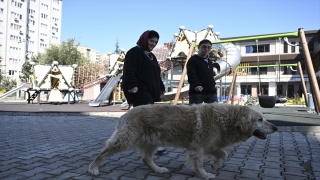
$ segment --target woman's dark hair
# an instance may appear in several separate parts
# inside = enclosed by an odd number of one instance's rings
[[[212,45],[211,41],[207,39],[204,39],[199,42],[199,47],[203,44],[208,43]]]
[[[151,30],[148,35],[148,39],[150,38],[157,37],[155,38],[159,39],[159,35],[156,31],[152,30]]]

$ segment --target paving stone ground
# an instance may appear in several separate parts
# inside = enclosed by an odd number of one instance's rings
[[[60,180],[64,179],[95,180],[105,179],[110,180],[134,180],[138,179],[149,180],[200,180],[191,169],[186,168],[184,164],[186,155],[184,149],[167,148],[169,152],[167,155],[160,156],[154,155],[155,164],[169,168],[169,174],[157,174],[153,172],[144,165],[139,154],[133,150],[127,151],[111,156],[100,164],[100,175],[96,177],[91,175],[87,171],[89,165],[102,149],[105,141],[112,133],[118,118],[105,116],[70,116],[61,114],[54,116],[40,116],[34,115],[30,116],[20,115],[15,116],[0,114],[0,179],[7,180],[23,180],[27,179],[38,180],[49,179]],[[313,179],[320,180],[320,130],[300,132],[296,131],[279,131],[272,134],[265,140],[260,140],[253,137],[247,141],[226,149],[229,156],[227,160],[217,171],[213,171],[210,166],[214,161],[204,158],[204,169],[216,175],[217,179],[227,180],[232,179],[273,179],[298,180]]]

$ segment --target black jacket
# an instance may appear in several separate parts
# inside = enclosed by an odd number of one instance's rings
[[[154,54],[150,52],[150,56],[154,59],[152,60],[146,55],[142,49],[137,46],[130,49],[126,54],[124,62],[122,82],[122,87],[124,91],[126,91],[135,87],[138,87],[138,91],[142,91],[149,92],[153,97],[155,102],[160,101],[160,91],[164,91],[165,88],[160,76],[160,67]],[[130,97],[126,97],[129,103],[130,101]],[[144,99],[140,99],[141,101]],[[139,97],[142,98],[144,97]]]
[[[217,91],[215,87],[216,84],[214,78],[214,74],[212,63],[208,58],[208,63],[204,60],[205,58],[200,57],[197,55],[193,55],[189,60],[187,64],[187,69],[188,81],[190,85],[189,91],[189,95],[200,94],[217,94]],[[195,91],[195,87],[198,87],[196,86],[200,86],[204,87],[202,92],[199,91]]]

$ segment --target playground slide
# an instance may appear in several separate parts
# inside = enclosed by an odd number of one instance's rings
[[[101,105],[100,104],[108,98],[109,98],[110,95],[112,91],[116,85],[119,81],[121,76],[114,76],[116,77],[111,77],[108,81],[107,83],[101,91],[97,98],[93,101],[89,103],[89,106],[93,107],[97,107]]]
[[[0,99],[1,99],[10,95],[22,89],[23,88],[29,88],[30,86],[30,84],[28,83],[23,83],[25,84],[21,84],[20,86],[13,89],[1,95],[0,94]]]
[[[236,46],[230,43],[227,43],[223,44],[217,44],[213,46],[221,46],[224,51],[225,51],[225,55],[219,60],[213,63],[213,66],[217,68],[218,70],[217,75],[213,79],[217,80],[227,75],[231,74],[234,69],[240,64],[241,57],[241,53],[240,52]],[[172,100],[174,99],[177,92],[177,88],[174,91],[168,92],[161,96],[161,100],[166,101]],[[182,98],[185,97],[189,95],[189,85],[182,88],[181,89],[180,96],[178,97]]]

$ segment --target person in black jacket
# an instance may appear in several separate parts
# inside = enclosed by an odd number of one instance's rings
[[[132,104],[134,107],[142,105],[151,104],[161,101],[160,96],[162,94],[165,92],[165,88],[160,76],[160,67],[157,60],[156,56],[151,52],[157,44],[159,39],[159,35],[156,31],[148,30],[143,33],[140,37],[138,41],[136,46],[130,49],[126,54],[124,62],[122,82],[122,87],[126,98],[129,104]]]
[[[165,88],[160,76],[160,67],[157,60],[155,55],[151,52],[157,44],[159,39],[159,35],[155,30],[148,31],[143,32],[138,41],[136,46],[130,49],[126,54],[124,62],[122,82],[122,87],[126,98],[128,102],[128,104],[132,104],[134,107],[142,105],[153,104],[156,102],[161,101],[160,95],[165,93]],[[160,155],[168,153],[165,148],[159,147],[156,154]]]
[[[205,39],[199,42],[198,50],[199,48],[198,54],[192,56],[189,60],[187,64],[187,69],[188,81],[190,85],[189,88],[189,104],[200,104],[204,102],[207,103],[212,103],[217,102],[217,91],[215,87],[216,84],[214,79],[215,73],[213,69],[212,63],[209,58],[208,55],[212,47],[211,41]]]

